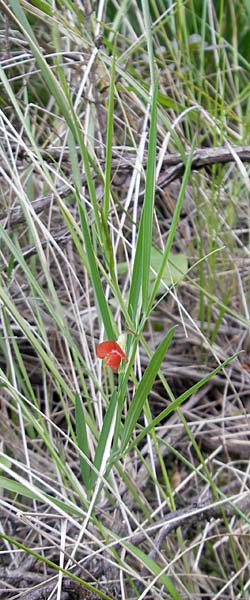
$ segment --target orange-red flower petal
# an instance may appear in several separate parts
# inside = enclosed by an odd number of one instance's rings
[[[96,351],[96,355],[101,359],[105,358],[104,366],[110,366],[114,371],[118,370],[121,360],[124,359],[127,363],[128,359],[127,356],[117,342],[113,341],[104,341],[97,346]]]
[[[110,353],[115,350],[116,350],[119,352],[121,350],[117,343],[114,341],[104,341],[99,344],[96,349],[96,353],[99,358],[104,358]]]
[[[115,351],[116,352],[111,352],[107,357],[104,362],[104,367],[109,366],[113,371],[117,371],[120,365],[122,358],[120,354],[119,354]]]

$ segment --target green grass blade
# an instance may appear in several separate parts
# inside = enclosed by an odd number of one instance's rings
[[[169,577],[166,574],[162,573],[162,568],[151,558],[144,552],[139,548],[133,545],[128,542],[123,543],[137,559],[152,573],[156,576],[159,576],[159,580],[163,585],[173,600],[182,600],[182,597],[179,593]]]
[[[149,139],[149,144],[146,179],[144,203],[138,230],[138,234],[132,276],[128,304],[128,308],[131,319],[135,322],[138,311],[138,306],[140,294],[142,291],[142,306],[146,311],[148,299],[148,290],[150,275],[150,263],[152,243],[152,230],[154,203],[155,185],[155,170],[156,148],[157,101],[157,85],[155,85],[153,92],[151,116],[151,121]],[[137,328],[136,322],[134,327]]]
[[[228,304],[231,296],[232,294],[232,290],[233,289],[229,288],[226,293],[225,296],[222,301],[222,306],[220,307],[218,316],[215,323],[210,342],[212,344],[214,343],[216,338],[219,331],[219,329],[225,313],[225,308]]]
[[[82,402],[79,394],[75,394],[75,409],[76,431],[76,436],[77,444],[79,448],[86,457],[89,458],[89,452],[87,430],[85,416],[84,411],[82,406]],[[90,469],[89,465],[80,453],[80,466],[82,478],[84,484],[87,490],[91,489],[90,488]]]
[[[106,448],[107,442],[115,412],[115,409],[117,401],[117,392],[118,391],[114,390],[108,407],[104,419],[103,424],[95,454],[94,465],[98,471],[100,469],[104,453]],[[92,488],[97,478],[97,474],[93,471],[91,475],[90,482],[90,487]]]
[[[27,39],[30,46],[46,83],[62,112],[66,121],[71,129],[74,130],[73,122],[71,116],[71,108],[68,99],[53,72],[49,67],[45,59],[39,49],[36,38],[23,9],[18,1],[14,0],[10,0],[10,5],[12,8],[13,12],[12,15],[8,8],[11,18],[15,20],[18,26],[22,31]]]
[[[73,136],[69,136],[69,144],[71,159],[73,166],[73,173],[76,192],[76,196],[80,218],[82,232],[85,243],[85,248],[88,260],[89,271],[94,289],[96,302],[99,312],[99,316],[104,325],[106,334],[109,339],[115,339],[112,317],[104,294],[103,290],[97,265],[96,257],[94,252],[93,245],[90,233],[84,204],[80,196],[80,177],[78,165],[76,163],[75,158],[76,154]]]
[[[3,475],[0,475],[0,485],[1,489],[8,491],[17,496],[21,496],[38,501],[41,501],[41,496],[29,487],[29,484],[26,486],[21,483]],[[76,506],[74,507],[69,501],[65,502],[58,498],[43,491],[42,492],[43,496],[43,500],[47,500],[50,505],[54,505],[54,510],[59,509],[61,516],[63,511],[65,519],[68,515],[72,515],[77,517],[81,519],[84,518],[84,512]],[[1,471],[1,465],[2,457],[0,460],[0,473]]]
[[[86,249],[91,277],[95,293],[96,305],[98,307],[101,320],[103,322],[106,334],[109,340],[115,339],[114,329],[110,311],[104,294],[98,270],[95,256],[89,230],[88,225],[86,218],[84,207],[77,192],[77,199],[83,234],[85,242]]]
[[[150,74],[151,83],[154,87],[155,79],[155,72],[154,55],[152,35],[152,22],[150,13],[150,9],[148,0],[144,0],[144,2],[142,2],[142,8],[145,26],[145,33],[147,44],[148,58],[149,62]]]
[[[36,558],[38,562],[42,561],[43,563],[47,565],[51,568],[61,572],[66,576],[79,583],[85,588],[89,591],[96,596],[98,596],[104,600],[112,600],[112,598],[89,583],[81,578],[75,575],[69,570],[65,569],[43,555],[26,546],[10,536],[0,533],[0,538],[6,541],[10,544],[15,546],[26,553]]]
[[[142,311],[146,314],[148,306],[148,293],[150,274],[150,263],[152,243],[153,213],[154,209],[155,187],[155,173],[156,151],[157,114],[157,102],[158,86],[156,83],[153,90],[151,116],[150,125],[149,140],[148,155],[144,202],[142,216]]]
[[[158,347],[145,371],[136,391],[127,414],[122,437],[120,451],[124,452],[129,441],[145,402],[154,382],[155,378],[172,339],[176,328],[174,325],[169,331]]]
[[[29,42],[42,74],[62,113],[72,133],[72,137],[79,143],[83,157],[87,180],[90,196],[95,213],[96,223],[99,224],[98,229],[100,236],[102,229],[100,219],[98,213],[96,197],[93,182],[90,171],[88,153],[82,138],[82,133],[76,116],[70,101],[65,95],[63,90],[49,66],[38,48],[35,37],[24,12],[18,2],[12,0],[11,5],[18,22]],[[82,204],[78,196],[78,203],[82,227],[93,285],[95,290],[96,299],[99,310],[100,317],[104,324],[107,336],[111,339],[114,339],[113,327],[110,315],[102,288],[90,237],[87,222]]]
[[[111,167],[112,157],[112,149],[113,127],[114,99],[115,72],[115,57],[113,57],[111,71],[111,76],[109,98],[107,125],[106,150],[105,180],[104,190],[103,213],[104,220],[107,222],[109,210],[110,192]]]
[[[239,353],[236,353],[223,362],[206,376],[192,386],[177,398],[152,421],[131,443],[126,451],[130,452],[148,433],[164,419],[176,409],[187,399],[194,393],[206,384],[210,379],[224,368],[233,360],[237,357]]]
[[[134,259],[132,276],[130,290],[128,302],[128,306],[129,314],[134,324],[134,328],[137,329],[137,324],[136,322],[138,314],[138,310],[140,294],[141,290],[142,272],[142,244],[143,240],[142,231],[142,221],[141,219],[139,226],[136,248],[135,257]]]
[[[147,314],[149,315],[155,298],[157,294],[165,267],[170,254],[171,249],[173,242],[175,233],[180,215],[181,210],[186,188],[189,178],[195,141],[194,140],[191,148],[186,165],[186,166],[176,206],[168,235],[167,242],[164,251],[161,265],[158,271],[151,295],[150,300],[148,304],[147,310]]]
[[[0,298],[7,310],[19,326],[21,330],[32,345],[36,350],[42,360],[52,374],[55,379],[62,388],[66,393],[71,400],[74,401],[74,395],[67,383],[61,374],[55,366],[53,356],[48,352],[48,348],[44,348],[39,340],[36,336],[31,329],[29,325],[23,318],[18,311],[6,293],[0,285]]]

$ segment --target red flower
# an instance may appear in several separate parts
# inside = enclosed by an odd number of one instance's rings
[[[96,353],[97,357],[102,359],[105,358],[104,367],[109,366],[114,371],[118,371],[122,358],[128,363],[128,358],[121,348],[117,342],[113,341],[104,341],[98,345],[96,349]]]

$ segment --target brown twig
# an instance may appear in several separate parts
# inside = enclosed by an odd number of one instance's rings
[[[180,509],[168,513],[164,518],[160,520],[148,529],[147,530],[148,535],[157,528],[159,531],[155,539],[155,544],[159,550],[165,537],[173,530],[188,523],[196,522],[201,520],[221,517],[221,508],[223,507],[224,514],[228,517],[235,515],[236,512],[244,513],[248,510],[250,510],[250,491],[249,493],[238,499],[236,505],[236,498],[224,499],[216,504],[212,504],[205,501],[201,503],[195,501],[190,505]],[[131,543],[138,545],[144,540],[144,533],[141,531],[134,534],[130,540]]]
[[[80,584],[68,578],[64,578],[62,584],[62,592],[60,596],[61,600],[96,600],[99,596],[82,587]],[[55,587],[56,583],[55,581],[50,581],[49,583],[45,581],[32,589],[19,596],[23,600],[46,600],[52,592]]]
[[[234,155],[235,153],[242,162],[250,162],[250,146],[232,146],[233,153],[228,149],[224,147],[197,149],[193,154],[191,168],[192,170],[196,170],[216,164],[223,164],[236,161]],[[157,183],[160,187],[164,187],[173,181],[181,177],[185,169],[185,163],[180,154],[173,154],[168,156],[164,159],[162,172]],[[188,153],[186,153],[186,160],[188,157]]]
[[[213,518],[221,518],[222,514],[221,511],[222,507],[224,513],[228,518],[236,514],[234,513],[244,513],[250,510],[250,492],[237,500],[237,505],[235,498],[222,501],[215,504],[198,503],[194,503],[190,506],[171,512],[162,520],[162,524],[154,540],[154,548],[150,551],[149,556],[154,561],[159,552],[164,541],[172,530],[184,525],[196,523],[199,521],[207,520]],[[131,541],[135,544],[141,543],[142,533],[140,532],[139,534],[135,535]],[[144,566],[141,573],[142,577],[146,575],[148,571]]]
[[[233,154],[229,149],[222,147],[199,149],[195,150],[192,159],[191,170],[197,170],[215,164],[223,164],[235,161],[235,153],[242,162],[250,162],[250,146],[232,146]],[[180,154],[168,154],[164,159],[161,173],[157,182],[159,188],[166,186],[183,175],[185,168],[185,162]],[[18,207],[14,209],[6,211],[0,215],[1,220],[7,219],[10,225],[21,223],[25,220],[22,209]],[[37,213],[47,208],[49,204],[53,201],[53,194],[48,194],[50,195],[41,197],[32,202],[32,206]],[[118,172],[131,171],[134,161],[131,155],[126,162],[118,160],[118,164],[114,158],[112,167]],[[60,196],[67,196],[68,190],[64,187],[59,190]],[[185,155],[186,159],[188,158],[188,151]]]

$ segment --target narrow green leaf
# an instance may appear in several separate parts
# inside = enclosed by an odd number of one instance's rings
[[[151,389],[158,371],[174,334],[176,326],[173,326],[168,332],[166,336],[162,341],[153,356],[148,366],[145,371],[136,391],[128,411],[124,427],[123,435],[121,441],[120,451],[123,452],[126,448],[143,407],[144,404]]]
[[[154,209],[155,189],[155,173],[156,151],[157,119],[157,99],[158,87],[156,83],[153,90],[153,91],[149,138],[148,155],[145,189],[145,195],[142,216],[142,309],[145,314],[146,312],[148,304],[148,291],[150,275],[150,262],[152,243],[153,213]]]
[[[144,20],[145,30],[145,36],[147,44],[148,59],[149,63],[150,73],[151,85],[154,85],[155,79],[154,47],[153,47],[152,24],[151,11],[148,0],[144,0],[142,3],[142,11]]]
[[[117,400],[117,391],[118,390],[114,389],[111,399],[104,418],[103,424],[95,454],[94,465],[98,471],[101,465],[103,456],[105,449],[114,413]],[[90,478],[90,488],[92,488],[97,478],[97,474],[93,471]]]
[[[162,573],[162,568],[152,559],[147,555],[138,547],[128,542],[123,543],[135,557],[136,556],[141,563],[152,573],[156,576],[159,575],[159,581],[163,584],[173,600],[182,600],[181,596],[174,585],[169,577],[164,573]]]
[[[96,262],[96,258],[94,252],[90,234],[83,204],[80,197],[78,193],[76,193],[83,234],[85,242],[86,252],[88,259],[89,266],[91,278],[93,285],[95,294],[96,304],[99,310],[100,316],[105,328],[106,336],[111,340],[115,338],[114,329],[109,309],[103,290]]]
[[[3,303],[16,322],[20,327],[20,328],[32,345],[36,350],[43,361],[55,378],[55,380],[62,388],[68,396],[73,402],[74,398],[73,393],[64,378],[59,371],[56,366],[51,353],[48,352],[48,348],[44,349],[38,338],[33,332],[28,323],[25,321],[1,286],[0,287],[0,298]]]
[[[27,487],[21,483],[17,481],[13,480],[6,476],[0,475],[0,488],[5,490],[16,495],[26,497],[24,498],[34,499],[39,502],[41,498],[39,494],[29,488],[27,483]],[[55,511],[57,507],[62,510],[67,514],[76,516],[83,519],[84,513],[77,506],[73,507],[72,503],[70,503],[67,498],[67,502],[64,502],[58,498],[47,493],[42,491],[44,498],[48,499],[49,502],[55,504]],[[1,463],[3,459],[1,457],[0,466],[0,472],[1,470]]]
[[[114,93],[115,71],[115,57],[113,56],[111,71],[111,77],[109,95],[109,101],[108,112],[107,125],[106,148],[106,154],[105,177],[104,195],[103,208],[103,212],[104,220],[107,221],[108,217],[109,210],[110,190],[111,163],[112,161],[112,146],[113,124],[114,102]]]
[[[78,393],[76,393],[75,398],[75,408],[76,430],[76,434],[77,444],[79,448],[86,457],[89,458],[89,452],[87,432],[86,421],[81,399]],[[90,478],[90,469],[89,465],[82,455],[80,455],[80,466],[82,478],[84,484],[87,490],[89,490]]]
[[[128,304],[128,308],[129,314],[133,322],[135,329],[137,328],[136,319],[138,309],[140,293],[141,289],[142,273],[142,243],[143,239],[142,234],[142,221],[141,219],[139,226],[135,255],[134,259],[132,276],[129,297]]]
[[[168,285],[175,284],[182,280],[187,272],[188,268],[188,263],[187,256],[182,253],[174,253],[170,252],[168,260],[164,267],[162,274],[162,282]],[[163,253],[158,248],[152,247],[151,254],[151,259],[150,263],[152,267],[156,273],[156,276],[151,270],[150,277],[150,291],[152,290],[157,275],[162,265]],[[161,283],[157,293],[163,293],[165,289],[164,285]]]
[[[214,328],[211,337],[210,343],[213,344],[217,336],[221,323],[225,313],[226,308],[229,302],[230,298],[232,294],[232,290],[230,287],[226,292],[226,293],[222,301],[222,305],[220,308],[218,316],[215,322]]]
[[[187,399],[194,393],[206,384],[210,380],[219,372],[224,368],[233,360],[237,357],[239,353],[236,353],[222,363],[210,373],[196,383],[182,394],[176,399],[165,409],[132,441],[127,450],[128,454],[135,446],[137,446],[142,439],[155,427],[164,419],[176,409]]]
[[[34,5],[36,7],[41,11],[47,15],[52,16],[53,16],[53,10],[52,6],[49,5],[49,3],[43,0],[30,0],[30,4]]]
[[[10,5],[13,11],[12,17],[22,31],[28,41],[33,52],[36,60],[41,70],[41,72],[48,87],[53,95],[65,118],[69,126],[72,130],[74,129],[69,102],[65,95],[63,90],[53,72],[49,67],[45,59],[39,49],[39,47],[33,31],[30,25],[23,9],[17,0],[10,0]],[[7,9],[9,14],[11,14],[11,10]]]
[[[76,575],[71,571],[59,566],[58,564],[45,557],[45,556],[26,546],[10,536],[0,533],[0,538],[6,541],[10,544],[15,546],[23,551],[28,554],[35,557],[37,560],[42,562],[47,565],[52,569],[55,569],[56,571],[60,571],[66,576],[75,581],[79,583],[85,588],[91,592],[94,596],[98,596],[104,600],[112,600],[112,598],[103,592],[102,592],[96,587],[92,585],[86,581]]]
[[[167,95],[161,92],[159,92],[158,95],[158,102],[159,102],[161,106],[174,110],[178,113],[179,111],[179,113],[185,110],[185,106],[183,105],[179,102]]]
[[[155,188],[155,171],[156,149],[156,128],[157,106],[157,85],[155,85],[152,101],[151,122],[149,138],[149,144],[144,203],[139,225],[133,268],[130,290],[128,305],[129,314],[134,323],[135,328],[137,328],[136,317],[137,316],[140,293],[142,290],[143,306],[146,309],[148,297],[148,290],[150,275],[150,262],[152,242],[152,230]]]
[[[190,173],[195,140],[194,140],[189,154],[178,198],[170,229],[168,235],[167,242],[163,254],[161,265],[158,271],[156,279],[153,288],[150,299],[147,306],[147,315],[149,315],[155,298],[157,294],[160,283],[163,275],[173,242],[175,233],[180,215],[181,210],[184,197]]]
[[[110,312],[103,290],[97,265],[97,263],[93,248],[85,207],[80,196],[81,180],[78,163],[75,159],[76,154],[75,147],[74,136],[70,134],[68,139],[75,189],[75,193],[77,201],[82,231],[85,244],[85,248],[88,261],[88,268],[94,289],[95,294],[96,304],[99,310],[99,316],[104,325],[106,334],[109,339],[114,339],[114,329]],[[92,200],[95,206],[95,192],[93,188],[93,183],[88,164],[89,180],[89,191],[91,192]],[[83,142],[84,160],[84,164],[88,162],[88,158],[87,151]]]

